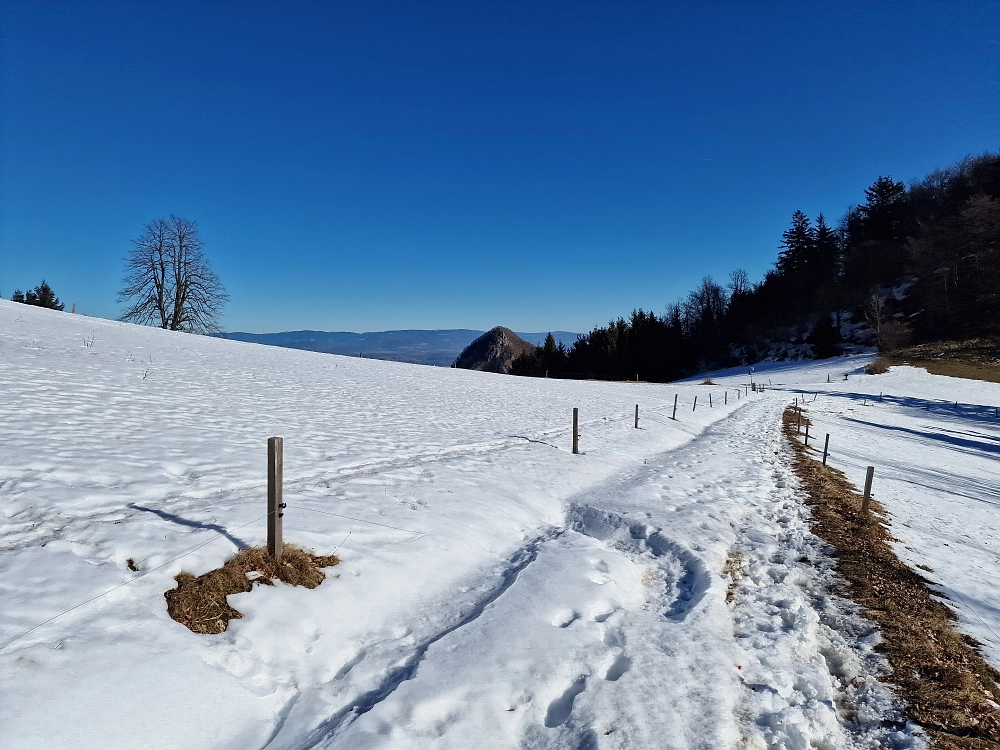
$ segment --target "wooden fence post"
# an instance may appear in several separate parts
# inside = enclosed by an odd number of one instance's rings
[[[678,402],[678,396],[676,393],[675,396],[673,408],[673,413],[671,418],[672,420],[676,420],[676,414]]]
[[[713,407],[712,395],[710,391],[709,395],[710,403],[710,408]]]
[[[695,395],[694,400],[692,412],[696,410],[697,400],[697,395]]]
[[[573,454],[579,454],[579,444],[578,440],[579,436],[578,427],[578,408],[574,407],[573,412],[573,431],[572,450]]]
[[[867,515],[869,508],[874,470],[874,466],[869,466],[868,465],[862,506],[862,514]]]
[[[635,420],[634,425],[635,429],[639,429],[639,406],[637,403],[635,406]]]
[[[809,434],[809,424],[807,421],[804,439],[805,448],[806,446],[808,449],[808,443],[810,435]]]
[[[283,437],[269,437],[267,445],[268,466],[267,473],[268,494],[267,499],[268,516],[267,527],[267,542],[268,554],[277,561],[281,558],[283,542],[282,537],[282,521],[284,504],[282,500],[283,468]]]
[[[829,441],[830,436],[827,432],[824,445],[823,457],[822,462],[825,467],[827,461]]]
[[[724,405],[725,407],[728,403],[728,388],[724,393]]]

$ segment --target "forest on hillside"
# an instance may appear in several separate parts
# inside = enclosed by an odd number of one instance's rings
[[[658,314],[640,309],[589,332],[567,348],[549,337],[544,344],[514,361],[511,372],[521,375],[614,378],[668,381],[705,369],[752,363],[768,357],[786,356],[790,348],[810,357],[825,358],[841,353],[844,329],[864,327],[866,336],[883,351],[891,351],[908,343],[988,337],[1000,335],[1000,152],[966,158],[909,185],[882,176],[865,190],[865,203],[850,207],[835,227],[820,213],[814,221],[799,210],[793,214],[790,227],[783,233],[776,262],[760,281],[752,283],[744,270],[735,270],[724,285],[707,276],[696,289]]]

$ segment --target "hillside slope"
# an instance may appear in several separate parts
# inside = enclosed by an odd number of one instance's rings
[[[713,373],[717,386],[544,380],[325,355],[163,331],[0,302],[0,732],[6,748],[416,748],[519,747],[686,748],[801,746],[806,736],[829,748],[924,747],[918,728],[901,722],[898,704],[879,680],[878,633],[835,593],[827,548],[812,535],[779,428],[780,412],[803,390],[822,393],[811,409],[817,428],[833,433],[831,461],[862,483],[865,462],[878,464],[875,495],[901,521],[893,526],[901,556],[935,570],[927,575],[954,594],[962,629],[981,639],[993,664],[1000,661],[1000,647],[989,634],[1000,629],[1000,566],[990,546],[998,535],[993,477],[1000,428],[985,404],[1000,402],[1000,386],[940,378],[904,368],[878,377],[858,376],[865,359],[759,367],[754,376],[775,381],[762,395],[744,392],[745,372]],[[241,615],[220,635],[196,635],[167,617],[164,595],[182,569],[197,575],[216,568],[238,549],[265,540],[265,441],[273,434],[285,437],[285,538],[321,554],[336,550],[343,561],[316,590],[275,584],[228,597]],[[581,412],[581,454],[570,453],[572,407]],[[730,598],[733,552],[745,563],[738,596]],[[883,389],[884,401],[863,400]]]

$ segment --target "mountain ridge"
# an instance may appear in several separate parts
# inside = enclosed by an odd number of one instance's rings
[[[450,367],[469,344],[486,333],[486,331],[471,329],[400,329],[387,331],[364,332],[300,330],[271,333],[230,332],[218,334],[220,338],[260,344],[327,353],[446,367]],[[541,345],[548,332],[517,332],[517,336],[536,346]],[[552,331],[555,339],[570,346],[579,334],[566,331]]]

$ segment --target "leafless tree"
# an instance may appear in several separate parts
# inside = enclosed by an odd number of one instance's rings
[[[220,331],[219,317],[228,297],[219,279],[209,266],[195,222],[172,215],[167,219],[157,219],[147,224],[142,235],[133,241],[133,247],[126,259],[126,276],[117,301],[130,305],[120,319],[136,323],[158,325],[164,329],[204,333]]]

